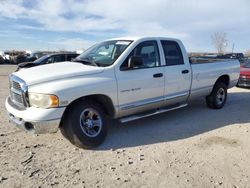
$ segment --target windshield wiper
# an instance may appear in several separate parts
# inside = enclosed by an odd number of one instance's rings
[[[79,62],[87,65],[91,65],[99,67],[101,65],[97,63],[86,58],[87,59],[74,59],[73,62]]]

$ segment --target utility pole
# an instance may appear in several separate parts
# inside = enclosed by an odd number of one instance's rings
[[[232,54],[234,51],[235,43],[233,43],[232,48]]]

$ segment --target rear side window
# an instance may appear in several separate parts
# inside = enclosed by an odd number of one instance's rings
[[[184,64],[183,56],[180,48],[177,42],[173,41],[169,41],[163,40],[165,41],[161,41],[162,47],[163,47],[164,55],[166,63],[166,66],[171,66]]]

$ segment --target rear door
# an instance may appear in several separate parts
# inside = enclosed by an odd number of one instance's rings
[[[161,43],[164,56],[165,64],[165,86],[164,97],[166,100],[167,105],[171,105],[173,104],[186,102],[187,99],[189,95],[189,92],[191,84],[191,68],[187,58],[185,58],[184,59],[182,50],[178,42],[169,40],[161,40]]]
[[[161,66],[159,49],[157,41],[152,40],[139,43],[125,60],[116,74],[118,85],[118,94],[120,115],[127,115],[135,113],[149,109],[156,108],[163,102],[164,86],[164,68]],[[143,66],[136,68],[127,70],[123,69],[128,66],[128,59],[132,56],[139,56],[143,58]]]

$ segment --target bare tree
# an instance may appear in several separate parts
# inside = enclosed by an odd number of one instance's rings
[[[245,56],[250,57],[250,49],[248,50],[246,50],[245,55]]]
[[[211,37],[212,43],[216,49],[219,54],[223,54],[225,52],[227,45],[228,41],[227,38],[227,34],[224,32],[216,32],[214,33],[213,33]]]

